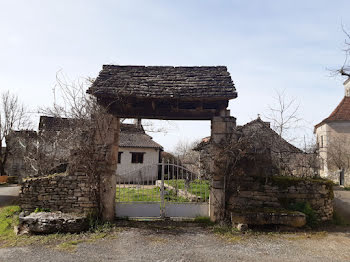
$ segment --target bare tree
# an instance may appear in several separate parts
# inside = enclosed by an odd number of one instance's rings
[[[281,92],[277,90],[274,98],[275,104],[269,106],[269,113],[264,117],[271,121],[272,128],[279,136],[289,141],[290,141],[296,138],[291,137],[291,132],[297,128],[298,128],[302,118],[299,117],[299,104],[295,98],[289,98],[284,91]]]
[[[348,136],[332,134],[327,144],[327,165],[329,170],[332,171],[336,171],[340,170],[344,172],[345,173],[349,171],[350,167],[350,137]]]
[[[346,37],[345,41],[344,39],[345,46],[343,50],[345,54],[345,59],[343,64],[341,68],[337,70],[336,69],[336,73],[346,77],[350,77],[350,66],[348,58],[349,58],[350,52],[350,35],[344,27],[343,25],[342,28],[342,29]]]
[[[11,152],[11,147],[9,142],[8,144],[9,135],[15,130],[24,129],[28,129],[30,126],[30,119],[28,115],[27,111],[24,105],[19,101],[17,96],[12,94],[8,91],[1,94],[0,107],[0,175],[6,175],[5,168],[6,163],[10,154],[16,152]],[[5,145],[6,143],[6,147],[2,147]]]
[[[100,106],[93,96],[86,94],[87,86],[91,84],[91,79],[74,81],[69,80],[61,74],[57,75],[57,84],[54,89],[54,101],[53,106],[39,109],[39,113],[69,122],[65,127],[57,129],[44,128],[39,131],[38,136],[38,141],[36,149],[24,157],[29,164],[37,172],[36,176],[44,176],[52,173],[61,172],[62,165],[67,165],[65,171],[68,175],[75,172],[82,172],[88,176],[90,189],[96,199],[98,209],[100,217],[105,220],[110,220],[114,218],[115,187],[111,186],[116,178],[115,172],[117,160],[117,154],[119,127],[119,118],[114,117],[108,113],[109,105]],[[116,99],[112,102],[121,102]]]
[[[197,141],[192,142],[183,140],[180,140],[175,147],[173,154],[178,157],[178,158],[182,164],[183,165],[187,168],[194,173],[198,174],[200,170],[200,156],[199,152],[194,150],[194,149],[199,142]]]

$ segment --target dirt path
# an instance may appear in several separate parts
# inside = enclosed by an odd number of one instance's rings
[[[10,185],[6,186],[0,186],[0,207],[1,207],[12,204],[18,197],[19,195],[19,191],[20,187],[16,185]]]
[[[102,239],[92,243],[84,243],[78,244],[76,251],[71,252],[58,250],[54,247],[36,246],[8,248],[0,249],[0,262],[23,261],[47,262],[52,261],[159,261],[211,261],[215,262],[224,261],[321,261],[350,261],[350,229],[344,232],[298,233],[289,234],[263,233],[232,236],[220,235],[214,233],[208,229],[199,227],[185,227],[154,228],[140,227],[126,227],[117,234],[115,239]]]

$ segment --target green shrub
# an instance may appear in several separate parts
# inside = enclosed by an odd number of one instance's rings
[[[89,231],[93,233],[107,233],[113,230],[114,228],[114,224],[107,222],[102,221],[98,216],[97,212],[92,212],[87,216],[89,228]]]
[[[294,211],[298,211],[304,213],[306,216],[306,224],[312,228],[314,228],[318,226],[319,224],[319,220],[317,215],[308,202],[297,202],[293,204],[290,204],[289,209]]]

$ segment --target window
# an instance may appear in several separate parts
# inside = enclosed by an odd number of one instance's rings
[[[143,163],[144,155],[146,153],[140,152],[131,152],[132,156],[131,164],[132,163]]]
[[[320,138],[320,147],[323,148],[324,144],[323,135],[321,135]]]
[[[121,161],[121,157],[123,152],[118,152],[118,162],[120,165]]]

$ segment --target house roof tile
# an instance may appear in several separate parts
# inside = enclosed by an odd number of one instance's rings
[[[330,115],[330,116],[326,118],[318,124],[314,126],[316,130],[317,128],[325,123],[339,121],[350,121],[350,97],[345,96],[339,104],[335,109]]]
[[[153,141],[152,137],[146,134],[142,126],[139,127],[133,124],[121,124],[121,129],[119,141],[119,146],[122,147],[127,147],[148,148],[155,148],[162,149],[162,146],[157,143]]]
[[[98,96],[110,96],[114,97],[121,96],[132,96],[142,98],[150,98],[191,99],[195,98],[218,99],[230,99],[238,96],[230,75],[225,66],[192,66],[184,67],[162,66],[132,66],[104,65],[93,85],[88,89],[88,93]]]

